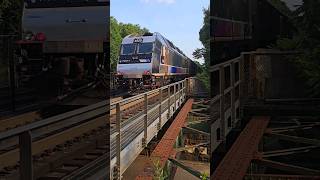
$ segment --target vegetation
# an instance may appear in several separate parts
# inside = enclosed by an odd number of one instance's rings
[[[16,34],[20,35],[21,31],[21,18],[23,6],[23,1],[19,0],[1,0],[0,3],[0,34]]]
[[[160,160],[158,159],[153,162],[154,166],[154,175],[153,179],[156,180],[164,180],[168,178],[168,173],[165,172],[167,171],[163,170],[165,169],[161,167]]]
[[[197,76],[205,85],[208,90],[209,90],[210,86],[209,74],[210,58],[210,12],[208,7],[207,9],[203,9],[204,18],[203,25],[199,32],[199,39],[203,45],[203,48],[199,48],[194,51],[193,54],[193,55],[195,59],[199,59],[203,58],[204,60],[204,64],[199,66],[202,70],[197,74]]]
[[[209,179],[209,175],[205,172],[204,171],[201,175],[201,180],[208,180]]]
[[[295,35],[292,39],[286,38],[279,38],[275,46],[277,48],[281,50],[292,50],[301,52],[302,54],[296,56],[296,58],[292,60],[298,68],[300,72],[299,73],[305,80],[308,90],[310,97],[320,97],[320,10],[319,12],[320,5],[320,1],[316,0],[304,0],[303,4],[299,7],[293,12],[292,21],[297,29],[297,33]]]
[[[110,43],[110,53],[111,71],[113,71],[113,73],[116,69],[120,48],[121,43],[123,38],[130,34],[134,34],[141,35],[147,32],[149,32],[149,30],[145,28],[141,28],[139,25],[133,24],[128,23],[128,24],[123,23],[119,22],[113,17],[111,17],[110,22],[110,34],[111,38]]]

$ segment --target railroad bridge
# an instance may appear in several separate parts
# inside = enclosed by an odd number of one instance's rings
[[[211,178],[219,179],[319,179],[319,129],[319,99],[306,98],[305,88],[301,86],[301,79],[296,75],[296,70],[288,61],[297,52],[285,52],[260,50],[244,53],[239,57],[211,67],[211,83],[210,93],[206,92],[200,80],[196,78],[189,78],[130,98],[105,101],[41,120],[35,113],[25,114],[14,118],[1,121],[0,132],[0,177],[8,179],[119,179],[132,169],[140,155],[146,153],[148,161],[129,178],[149,179],[160,170],[167,170],[173,173],[167,175],[173,177],[178,167],[188,172],[192,177],[199,178],[204,176],[203,172],[191,167],[186,160],[190,158],[186,152],[191,151],[199,155],[192,157],[202,162],[211,162]],[[198,128],[199,123],[209,124],[210,130]],[[110,166],[105,162],[111,161]],[[154,162],[158,160],[156,168]]]
[[[228,179],[232,180],[245,179],[320,179],[319,151],[319,128],[320,100],[315,98],[307,98],[307,90],[298,74],[298,70],[293,64],[291,60],[298,53],[272,50],[259,49],[251,52],[244,52],[237,58],[212,66],[210,70],[212,79],[211,84],[211,172],[211,179]]]
[[[197,78],[187,78],[185,80],[125,99],[117,99],[110,101],[104,101],[41,120],[35,112],[29,113],[2,121],[3,122],[0,132],[1,149],[0,158],[1,177],[7,179],[103,179],[118,179],[153,139],[158,137],[160,129],[166,138],[166,128],[171,124],[168,131],[172,132],[170,142],[173,151],[173,147],[182,127],[187,127],[185,120],[192,116],[187,114],[195,103],[201,106],[204,97],[208,97],[208,93],[203,91],[204,87]],[[210,118],[206,114],[201,121],[207,122]],[[197,111],[192,117],[201,116],[201,112]],[[205,147],[209,144],[208,139],[201,145]],[[169,159],[169,156],[161,160],[164,162]],[[106,163],[111,159],[110,166]],[[169,131],[171,126],[176,128]],[[110,154],[106,153],[110,148]],[[111,174],[107,171],[109,167]]]

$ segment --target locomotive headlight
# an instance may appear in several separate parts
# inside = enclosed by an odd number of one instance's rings
[[[122,63],[127,63],[131,61],[128,59],[120,59],[119,62]]]
[[[148,59],[140,59],[140,62],[143,62],[146,63],[151,61]]]
[[[24,40],[34,40],[34,34],[32,32],[28,31],[26,32],[24,32],[23,37]]]

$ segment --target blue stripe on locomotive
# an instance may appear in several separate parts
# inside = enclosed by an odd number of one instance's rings
[[[175,67],[171,67],[171,71],[169,72],[173,73],[177,73],[177,68]]]

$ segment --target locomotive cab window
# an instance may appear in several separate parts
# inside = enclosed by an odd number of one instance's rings
[[[153,43],[140,43],[138,47],[138,52],[139,54],[143,54],[152,53],[153,49]]]
[[[135,49],[136,45],[137,44],[123,44],[121,50],[121,54],[123,55],[127,55],[134,54]]]

